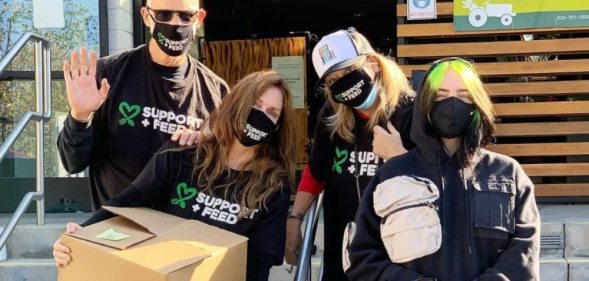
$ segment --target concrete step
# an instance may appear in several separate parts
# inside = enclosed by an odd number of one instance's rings
[[[568,279],[569,277],[568,281],[585,281],[589,280],[589,258],[567,258],[569,270]]]
[[[37,226],[33,214],[26,214],[21,220],[8,239],[6,243],[7,257],[19,259],[33,259],[37,258],[44,259],[52,258],[52,245],[65,230],[65,226],[67,222],[83,223],[91,214],[47,214],[46,219],[46,225],[42,226]],[[0,215],[0,227],[4,226],[9,219],[7,214]]]
[[[45,218],[45,224],[60,224],[65,225],[69,222],[81,223],[88,219],[91,215],[91,213],[46,213]],[[25,213],[17,225],[36,225],[36,214],[30,213]],[[0,226],[6,225],[9,220],[12,216],[12,213],[0,213]]]
[[[47,259],[52,258],[52,247],[54,243],[65,231],[65,225],[61,224],[53,224],[42,226],[30,225],[25,225],[17,226],[7,241],[7,254],[8,258],[43,259]]]
[[[0,262],[0,281],[57,281],[57,268],[54,263],[53,259],[7,259],[7,260]]]
[[[589,205],[585,204],[577,205],[539,205],[539,209],[542,222],[542,236],[560,234],[564,239],[564,248],[562,254],[558,251],[542,249],[544,256],[556,257],[560,256],[566,258],[585,257],[589,257]]]
[[[584,257],[589,257],[589,205],[559,206],[544,205],[539,207],[542,218],[542,236],[560,236],[565,238],[564,249],[542,249],[540,267],[542,280],[555,281],[570,281],[589,280],[589,259]],[[55,281],[57,270],[52,259],[52,243],[63,233],[66,222],[75,222],[80,223],[86,220],[91,214],[48,214],[46,221],[47,225],[39,227],[35,225],[34,215],[28,214],[21,221],[7,242],[7,248],[8,260],[0,262],[0,281],[6,280],[15,281]],[[315,243],[317,247],[317,253],[312,259],[312,280],[317,281],[321,260],[320,256],[323,251],[323,219],[319,220]],[[294,279],[294,271],[290,274],[285,270],[291,266],[285,264],[271,268],[270,281],[289,281]],[[7,220],[7,215],[0,214],[0,227],[4,225]]]
[[[541,280],[546,281],[568,281],[568,264],[566,260],[562,258],[547,258],[541,257],[540,264],[540,274]]]
[[[558,237],[563,240],[562,241],[564,244],[564,224],[561,222],[543,222],[541,225],[541,232],[542,240],[545,240],[546,237],[551,237],[552,241]],[[547,258],[564,258],[564,245],[556,246],[554,242],[549,244],[543,243],[541,246],[540,256]]]
[[[565,241],[564,258],[589,257],[589,222],[571,222],[565,223],[564,227],[565,233]]]
[[[57,278],[57,270],[52,259],[9,259],[0,263],[0,281],[55,281]],[[550,281],[584,281],[589,280],[589,259],[556,259],[542,258],[540,268],[541,276],[541,280]],[[284,264],[284,265],[273,267],[270,272],[270,281],[292,281],[294,278],[294,270],[290,273],[287,272],[291,265]],[[318,281],[318,275],[321,261],[319,257],[312,258],[312,281]]]

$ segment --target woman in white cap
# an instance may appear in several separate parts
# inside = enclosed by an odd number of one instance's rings
[[[409,135],[414,94],[403,72],[393,60],[375,52],[365,37],[354,29],[340,30],[325,36],[317,43],[312,54],[313,65],[320,79],[325,85],[326,101],[319,114],[312,148],[308,163],[305,167],[294,204],[287,223],[286,261],[291,264],[297,264],[297,255],[301,242],[301,226],[302,220],[314,198],[324,190],[324,236],[325,240],[323,280],[347,280],[342,265],[342,250],[343,234],[347,223],[353,219],[363,190],[380,165],[390,158],[404,153],[413,146]]]

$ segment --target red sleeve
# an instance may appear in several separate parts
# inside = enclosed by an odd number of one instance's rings
[[[323,186],[323,182],[317,180],[312,174],[308,164],[304,166],[302,177],[297,189],[299,190],[297,191],[303,191],[311,193],[311,194],[318,195],[322,192],[324,188]]]

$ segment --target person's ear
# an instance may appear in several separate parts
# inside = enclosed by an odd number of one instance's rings
[[[366,61],[366,62],[371,68],[371,69],[375,75],[379,73],[380,73],[380,65],[378,61],[375,56],[368,55]]]
[[[203,25],[204,21],[205,17],[206,19],[207,12],[203,9],[201,7],[197,13],[196,27],[199,28]]]
[[[140,10],[140,12],[142,16],[143,22],[147,28],[148,27],[150,29],[150,33],[152,33],[154,24],[154,22],[150,15],[148,10],[146,7],[142,7]]]

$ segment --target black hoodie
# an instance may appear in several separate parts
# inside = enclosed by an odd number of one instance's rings
[[[539,280],[540,219],[535,200],[533,184],[518,163],[510,157],[481,149],[473,157],[471,166],[462,170],[454,157],[448,157],[442,147],[440,139],[426,134],[426,123],[422,120],[417,99],[414,107],[411,137],[418,147],[406,154],[390,159],[379,170],[365,190],[356,217],[356,232],[348,249],[351,266],[347,272],[349,279],[367,281],[376,280],[401,281],[431,278],[438,281]],[[404,263],[392,263],[382,241],[380,226],[382,218],[376,214],[374,206],[374,192],[384,181],[401,176],[409,176],[430,179],[440,191],[440,197],[435,203],[442,228],[441,247],[436,252]],[[393,185],[385,188],[398,188]]]

